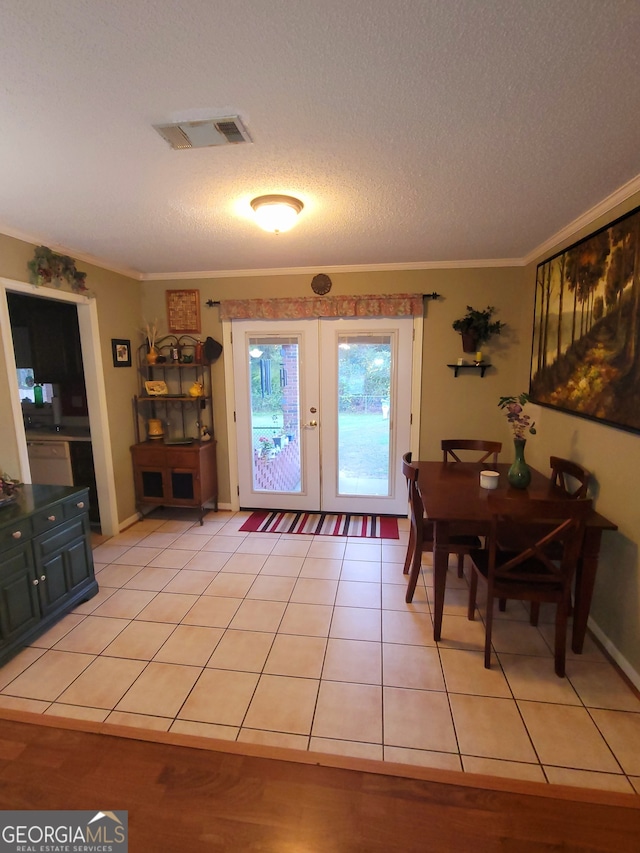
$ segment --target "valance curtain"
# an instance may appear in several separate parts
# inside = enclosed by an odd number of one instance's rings
[[[377,295],[357,295],[241,300],[224,300],[220,302],[220,315],[222,320],[237,319],[295,319],[319,317],[378,317],[423,316],[423,294],[379,294]]]

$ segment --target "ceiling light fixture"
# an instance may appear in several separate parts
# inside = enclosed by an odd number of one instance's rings
[[[300,200],[291,196],[281,195],[264,195],[251,200],[251,206],[254,211],[258,225],[265,230],[276,234],[289,230],[295,223],[298,215],[302,210],[304,206]]]

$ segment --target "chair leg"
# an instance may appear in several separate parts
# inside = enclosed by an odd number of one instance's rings
[[[414,555],[408,582],[405,599],[406,603],[411,603],[413,598],[418,579],[421,569],[421,559],[422,553],[416,549],[414,549]]]
[[[530,623],[533,627],[538,625],[540,608],[540,602],[531,601],[530,618]]]
[[[558,602],[556,616],[555,647],[555,672],[558,677],[565,677],[566,643],[566,639],[569,603],[566,601]]]
[[[410,568],[414,553],[415,545],[415,532],[412,524],[410,527],[409,538],[406,557],[403,569],[403,574],[408,574]]]
[[[485,668],[490,669],[491,661],[491,642],[492,632],[493,610],[494,601],[492,595],[490,598],[488,590],[487,591],[486,623],[485,626],[485,647],[484,664]]]
[[[457,558],[457,566],[458,578],[464,578],[464,553],[458,553]]]
[[[472,567],[470,580],[470,584],[468,604],[468,620],[474,621],[475,616],[477,589],[477,584],[478,582],[476,570]]]

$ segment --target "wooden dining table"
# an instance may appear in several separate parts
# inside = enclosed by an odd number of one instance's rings
[[[428,461],[414,461],[419,470],[417,485],[426,516],[434,526],[433,591],[434,608],[433,613],[434,641],[440,641],[447,574],[450,529],[459,529],[462,522],[466,531],[484,536],[488,533],[491,516],[488,501],[489,494],[499,494],[511,497],[515,500],[542,499],[567,499],[566,494],[552,484],[551,479],[533,468],[530,484],[525,491],[509,487],[507,475],[510,466],[507,462],[490,465],[482,463]],[[575,580],[573,623],[571,648],[576,653],[582,653],[597,569],[602,535],[605,530],[616,531],[618,526],[594,510],[587,518],[584,542]],[[495,470],[500,474],[498,489],[488,490],[480,486],[480,470]],[[417,542],[412,559],[412,571],[417,569],[415,561],[421,561],[423,543]]]

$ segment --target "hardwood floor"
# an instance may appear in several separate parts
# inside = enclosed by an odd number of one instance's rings
[[[22,721],[8,716],[0,721],[0,809],[127,809],[129,814],[129,849],[132,853],[202,851],[259,851],[266,853],[342,853],[346,851],[518,851],[636,851],[640,845],[640,800],[638,796],[531,783],[326,756],[158,733],[149,741],[147,733],[121,729],[126,736],[100,734],[98,725],[84,722]]]

